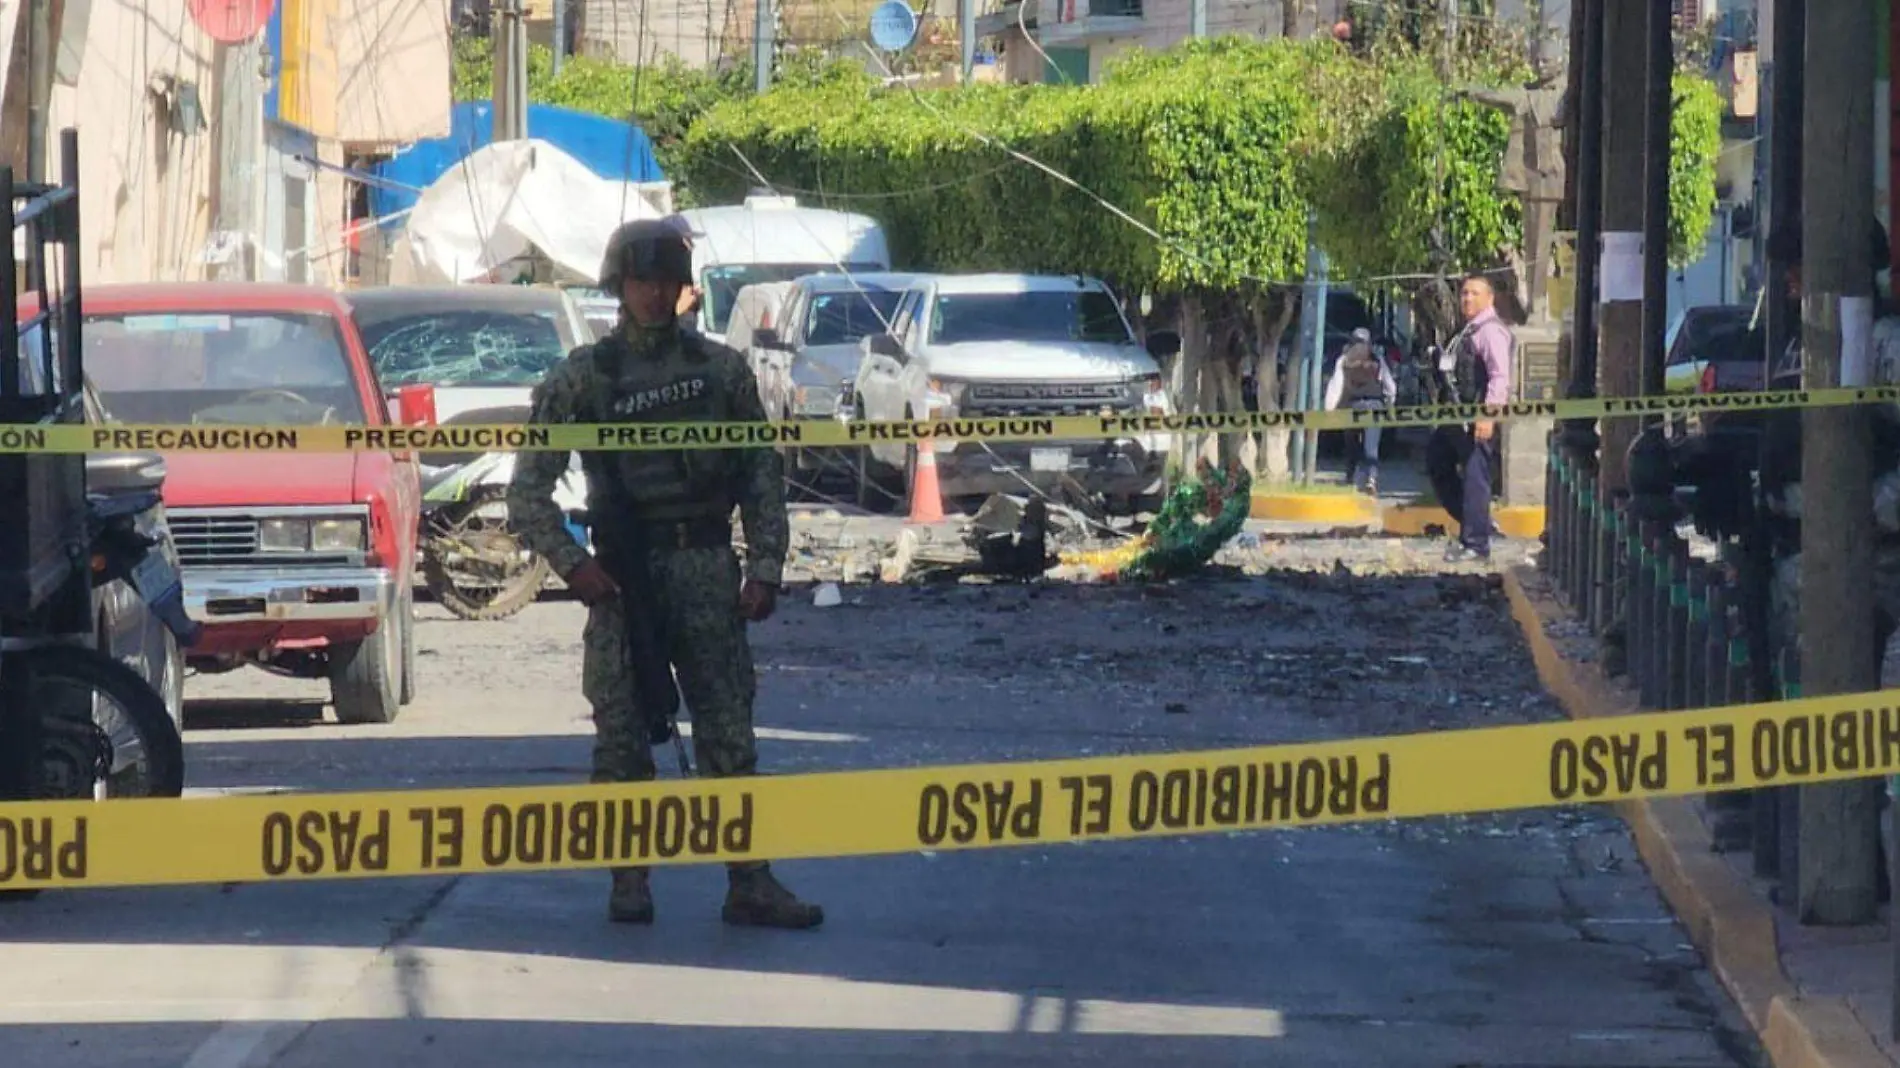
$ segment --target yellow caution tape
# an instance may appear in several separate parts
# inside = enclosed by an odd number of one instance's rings
[[[650,783],[144,800],[0,804],[0,887],[88,887],[354,878],[856,856],[1233,832],[1469,813],[1883,776],[1900,769],[1900,690],[1694,711],[1200,752]]]
[[[788,421],[530,425],[493,424],[421,427],[173,425],[0,425],[0,453],[80,453],[110,451],[215,452],[502,451],[506,452],[639,451],[745,448],[771,445],[829,447],[925,441],[1013,442],[1107,440],[1176,433],[1249,433],[1275,429],[1339,430],[1360,427],[1421,427],[1466,424],[1480,419],[1499,421],[1606,418],[1831,407],[1900,402],[1900,387],[1850,388],[1609,399],[1580,399],[1487,405],[1433,405],[1374,410],[1281,411],[1075,416],[972,417],[913,421]]]

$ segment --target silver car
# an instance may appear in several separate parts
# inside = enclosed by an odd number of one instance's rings
[[[749,344],[767,418],[788,420],[840,418],[840,406],[854,384],[863,354],[862,339],[889,329],[899,299],[918,276],[909,273],[871,272],[846,274],[827,273],[802,276],[789,283],[774,324],[754,331]],[[855,469],[841,456],[823,449],[792,449],[787,456],[788,478],[817,481],[827,473],[855,481]],[[729,333],[728,343],[741,342]]]

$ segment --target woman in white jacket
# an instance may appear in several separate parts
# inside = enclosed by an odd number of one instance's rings
[[[1326,388],[1324,407],[1329,410],[1345,406],[1360,410],[1378,410],[1392,407],[1396,400],[1396,383],[1385,362],[1373,351],[1370,332],[1361,327],[1352,332],[1350,341],[1338,359]],[[1381,428],[1375,425],[1347,430],[1347,483],[1357,488],[1356,475],[1363,464],[1366,473],[1365,492],[1376,497]]]

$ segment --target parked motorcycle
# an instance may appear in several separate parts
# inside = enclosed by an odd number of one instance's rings
[[[37,735],[39,758],[37,796],[55,799],[181,796],[184,778],[182,740],[162,694],[134,670],[100,650],[56,643],[20,642],[0,656],[13,706],[5,714],[34,716],[38,723],[22,729],[25,736]],[[136,519],[160,503],[155,492],[88,496],[91,581],[95,588],[117,580],[126,582],[185,647],[197,643],[204,629],[185,612],[181,577],[160,539],[139,532]]]
[[[551,573],[547,559],[533,552],[509,525],[505,497],[518,454],[490,452],[464,465],[424,469],[424,498],[421,567],[430,596],[459,618],[470,620],[499,620],[515,615],[534,602]],[[573,464],[557,486],[555,498],[569,518],[569,528],[581,545],[588,545],[586,528],[577,520],[585,508],[585,480],[578,464]]]

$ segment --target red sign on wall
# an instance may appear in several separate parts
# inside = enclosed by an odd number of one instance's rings
[[[264,29],[275,8],[276,0],[189,0],[189,9],[194,22],[208,35],[216,41],[229,44],[241,43],[251,39]]]

